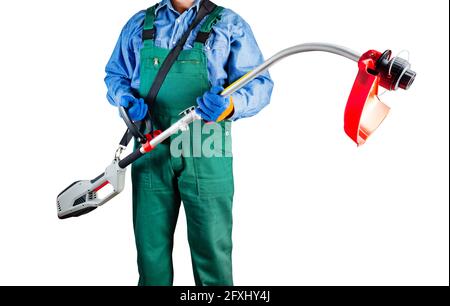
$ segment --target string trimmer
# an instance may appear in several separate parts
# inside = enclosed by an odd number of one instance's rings
[[[364,144],[369,136],[377,129],[391,109],[378,99],[378,90],[379,86],[393,92],[399,88],[406,90],[411,86],[417,74],[411,70],[409,62],[399,57],[392,57],[392,52],[389,50],[383,53],[373,50],[367,52],[362,55],[343,47],[331,44],[319,43],[311,43],[299,45],[283,50],[226,88],[220,95],[228,96],[239,90],[274,64],[283,59],[294,54],[315,51],[327,52],[342,56],[358,63],[359,71],[349,97],[344,116],[344,129],[348,136],[359,145]],[[192,122],[203,119],[197,114],[194,106],[184,112],[181,119],[166,130],[161,132],[144,135],[127,114],[127,110],[121,107],[120,112],[130,132],[141,145],[134,152],[122,159],[121,154],[126,148],[120,145],[117,150],[113,161],[102,174],[92,180],[76,181],[59,194],[57,198],[58,217],[62,219],[84,215],[104,204],[124,190],[126,168],[144,155],[149,153],[157,146],[167,139],[181,130],[186,130]],[[111,191],[100,197],[98,192],[109,185]]]

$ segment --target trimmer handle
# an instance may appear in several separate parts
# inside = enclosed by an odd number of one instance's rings
[[[128,114],[128,110],[124,107],[123,106],[119,106],[119,112],[126,125],[128,129],[136,140],[141,143],[145,143],[147,139],[146,138],[146,137],[139,129],[136,125],[131,119]]]

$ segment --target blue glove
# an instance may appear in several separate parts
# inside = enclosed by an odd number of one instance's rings
[[[148,107],[143,98],[138,99],[132,96],[122,96],[122,97],[120,101],[120,106],[124,107],[124,108],[128,109],[128,114],[129,116],[132,121],[140,121],[144,119],[148,112]]]
[[[210,91],[205,93],[202,97],[197,98],[197,103],[199,107],[196,111],[201,116],[203,120],[211,122],[219,122],[230,117],[234,111],[234,107],[233,102],[231,97],[224,97],[219,94],[225,89],[219,86],[214,86]]]

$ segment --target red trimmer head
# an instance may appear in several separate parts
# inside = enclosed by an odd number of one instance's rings
[[[416,73],[410,70],[410,64],[405,60],[397,57],[391,58],[392,51],[388,50],[382,54],[376,50],[371,50],[362,55],[358,63],[359,71],[348,100],[345,112],[344,127],[347,134],[358,146],[364,144],[374,131],[376,130],[386,117],[390,110],[388,106],[381,102],[378,96],[378,89],[380,85],[390,91],[400,88],[407,90],[411,86],[415,79]]]

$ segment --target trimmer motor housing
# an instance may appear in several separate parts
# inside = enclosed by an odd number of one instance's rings
[[[114,161],[106,170],[106,171],[94,179],[90,180],[76,181],[59,194],[57,198],[57,202],[58,218],[63,219],[81,216],[90,212],[107,202],[123,191],[125,184],[125,178],[126,170],[119,167],[119,160],[114,160]],[[99,194],[100,190],[108,186],[111,187],[111,191],[100,197]]]
[[[415,79],[416,73],[410,69],[410,65],[408,61],[398,57],[391,58],[392,53],[389,49],[383,53],[375,50],[369,50],[360,57],[358,63],[359,71],[355,81],[347,103],[344,118],[344,129],[348,136],[359,146],[364,144],[385,119],[391,109],[379,99],[378,92],[380,86],[390,91],[394,91],[400,88],[406,90],[411,86]]]

